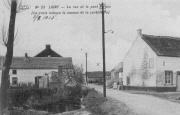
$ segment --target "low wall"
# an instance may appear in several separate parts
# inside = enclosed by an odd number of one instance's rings
[[[160,92],[176,92],[176,87],[147,87],[133,86],[123,86],[123,90],[134,90],[143,91],[147,91]]]

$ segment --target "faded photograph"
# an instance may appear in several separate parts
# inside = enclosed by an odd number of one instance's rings
[[[0,3],[0,115],[180,115],[180,41],[180,1],[176,0],[1,0]]]

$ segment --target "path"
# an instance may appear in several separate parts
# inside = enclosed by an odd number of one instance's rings
[[[148,95],[132,94],[124,92],[120,90],[107,89],[106,92],[107,92],[107,96],[115,99],[120,101],[121,102],[125,104],[136,113],[139,115],[180,115],[180,104],[172,102],[159,98]],[[89,84],[88,86],[95,89],[100,92],[102,93],[103,91],[103,87],[101,86],[95,85],[93,84]]]

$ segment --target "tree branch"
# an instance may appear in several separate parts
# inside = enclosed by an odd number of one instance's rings
[[[6,37],[8,37],[7,32],[5,25],[5,17],[1,28],[1,37],[2,41],[1,44],[5,46],[7,46],[7,42],[8,38]]]
[[[20,0],[19,4],[18,4],[16,12],[19,13],[23,11],[21,10],[20,9],[22,5],[22,0]]]
[[[16,13],[19,13],[23,11],[24,10],[20,10],[22,5],[22,0],[16,0],[17,4],[18,3],[16,11]],[[4,3],[6,7],[10,10],[11,10],[11,4],[12,0],[7,0],[7,2],[6,2],[3,0]]]
[[[11,4],[10,4],[9,0],[7,0],[8,4],[9,5],[6,4],[4,0],[3,1],[6,7],[10,10],[10,8]]]

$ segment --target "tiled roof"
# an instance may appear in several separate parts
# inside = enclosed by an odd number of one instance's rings
[[[46,45],[46,48],[35,56],[36,57],[50,57],[48,56],[53,57],[63,57],[57,53],[56,52],[52,50],[50,45]]]
[[[142,38],[152,49],[158,56],[176,57],[180,57],[180,38],[176,37],[162,36],[158,36],[148,35],[142,34]]]
[[[117,73],[122,72],[123,72],[123,67],[122,66],[119,66],[115,67],[113,71]]]
[[[51,49],[46,49],[36,55],[35,57],[48,57],[50,55],[52,57],[63,57]]]
[[[70,57],[28,57],[28,59],[27,59],[24,57],[13,57],[11,68],[12,69],[58,69],[58,66],[63,66],[67,64],[72,64],[72,58]],[[1,56],[0,59],[0,69],[2,69],[2,62],[4,58],[4,57]]]

